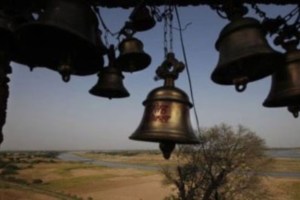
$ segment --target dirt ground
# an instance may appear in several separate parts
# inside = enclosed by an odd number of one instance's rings
[[[163,176],[158,172],[152,172],[134,169],[123,169],[103,168],[78,164],[62,163],[57,163],[55,164],[40,164],[32,168],[20,171],[17,176],[30,182],[35,179],[42,179],[44,183],[37,186],[48,191],[52,191],[65,194],[75,195],[85,200],[91,198],[94,200],[161,200],[165,197],[171,194],[172,190],[170,186],[162,185]],[[16,189],[12,187],[5,189],[0,187],[0,200],[53,200],[58,198],[51,197],[31,191],[20,189]]]
[[[157,175],[151,175],[146,177],[134,178],[127,178],[122,180],[122,178],[116,178],[107,182],[103,183],[104,184],[98,186],[99,190],[93,192],[87,195],[93,197],[93,199],[102,200],[161,200],[169,194],[171,193],[171,189],[168,187],[162,187],[161,182],[163,176]]]
[[[103,167],[82,163],[54,162],[56,163],[40,163],[30,167],[19,170],[15,176],[30,183],[39,178],[44,182],[40,184],[30,184],[23,187],[11,185],[0,184],[0,200],[51,200],[60,199],[51,194],[51,192],[66,195],[70,199],[75,196],[84,200],[162,200],[167,196],[175,192],[171,186],[167,186],[162,183],[164,178],[159,171],[152,171],[124,168],[120,169]],[[272,200],[296,200],[300,199],[300,179],[267,177],[263,177],[264,186],[269,189],[272,194]],[[144,156],[134,156],[130,158],[115,156],[105,158],[108,160],[129,163],[141,163],[146,164],[155,162],[164,164],[159,156]],[[46,196],[43,190],[48,192]],[[299,169],[295,168],[296,172]]]
[[[298,200],[300,196],[300,179],[286,178],[280,178],[268,177],[264,177],[263,179],[263,183],[265,187],[269,190],[272,196],[271,197],[272,200]]]

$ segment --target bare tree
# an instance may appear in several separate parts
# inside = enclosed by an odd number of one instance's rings
[[[200,138],[201,144],[196,146],[180,146],[175,155],[177,159],[177,163],[176,167],[165,167],[161,170],[165,176],[165,183],[174,185],[177,191],[177,195],[170,196],[166,199],[181,200],[244,200],[267,199],[268,195],[261,185],[260,178],[257,173],[260,167],[267,163],[267,159],[264,153],[265,147],[265,142],[253,132],[241,125],[234,130],[230,125],[222,124],[211,128],[201,130]]]

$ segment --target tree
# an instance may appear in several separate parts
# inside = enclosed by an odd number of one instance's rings
[[[180,200],[241,200],[268,199],[268,195],[261,185],[261,179],[257,174],[258,170],[269,161],[264,153],[265,147],[265,142],[253,132],[241,125],[234,129],[230,126],[225,124],[221,124],[207,129],[202,129],[199,138],[201,144],[196,146],[179,146],[176,152],[177,163],[176,167],[165,167],[161,170],[165,176],[165,183],[174,185],[177,191],[177,195],[172,195],[167,199]]]

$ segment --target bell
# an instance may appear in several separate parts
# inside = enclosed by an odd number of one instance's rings
[[[150,29],[154,27],[156,22],[155,23],[155,19],[150,15],[150,11],[149,10],[146,6],[142,5],[141,6],[137,6],[133,11],[129,18],[130,18],[131,22],[131,26],[133,30],[138,31],[145,31]]]
[[[167,53],[166,59],[156,71],[157,77],[164,79],[164,86],[156,88],[149,93],[146,100],[142,103],[145,107],[143,118],[135,132],[130,137],[130,139],[135,140],[154,142],[159,142],[159,145],[165,159],[168,159],[175,147],[175,143],[184,144],[199,144],[197,137],[195,135],[190,121],[189,110],[193,105],[189,101],[188,96],[184,91],[174,86],[174,80],[178,78],[178,74],[184,70],[184,63],[178,61],[173,53]]]
[[[221,32],[216,44],[216,49],[220,52],[219,61],[210,78],[216,83],[226,85],[235,85],[237,91],[241,92],[245,90],[248,82],[254,81],[265,77],[271,74],[284,63],[284,59],[282,54],[273,50],[269,45],[262,30],[261,24],[256,20],[252,18],[239,18],[226,25]]]
[[[297,117],[300,110],[300,50],[297,50],[297,43],[294,44],[291,44],[292,47],[288,49],[285,55],[286,64],[281,67],[272,75],[272,80],[271,89],[267,98],[262,104],[266,107],[287,107],[290,112],[295,116],[293,117]]]
[[[151,62],[151,57],[143,51],[143,43],[139,40],[135,38],[131,37],[130,37],[123,40],[118,47],[119,49],[120,54],[116,61],[118,66],[122,71],[127,72],[133,72],[137,71],[142,70],[149,66]]]
[[[124,78],[119,68],[109,66],[100,71],[99,75],[99,79],[97,83],[89,92],[93,95],[103,97],[108,97],[109,99],[114,98],[119,98],[128,97],[129,95],[128,91],[126,89],[123,85],[122,79]]]
[[[18,41],[18,47],[14,61],[33,67],[38,66],[42,66],[59,72],[66,75],[70,74],[79,75],[89,75],[97,73],[103,65],[103,60],[102,56],[105,50],[105,47],[100,39],[100,32],[98,29],[98,21],[96,16],[89,4],[84,0],[50,0],[43,11],[39,16],[37,20],[26,23],[17,28],[16,33]],[[59,71],[62,67],[63,71]]]
[[[183,144],[197,144],[198,141],[195,135],[190,121],[189,110],[192,106],[188,99],[188,97],[185,92],[175,87],[167,87],[163,86],[153,90],[149,93],[147,99],[142,103],[145,107],[145,111],[141,122],[139,126],[135,132],[130,136],[130,139],[137,140],[157,142],[171,142]]]
[[[128,97],[129,95],[128,91],[126,89],[123,84],[122,80],[124,77],[121,72],[120,69],[115,67],[115,49],[114,45],[110,45],[110,46],[107,50],[107,55],[109,63],[108,67],[102,68],[98,75],[99,79],[97,83],[94,87],[90,89],[89,93],[96,96],[112,98],[119,98]]]

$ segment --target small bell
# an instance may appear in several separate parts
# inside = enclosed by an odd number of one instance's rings
[[[108,99],[115,98],[121,98],[128,97],[129,95],[128,91],[126,89],[123,84],[122,80],[124,77],[121,72],[119,68],[114,67],[115,59],[114,47],[115,46],[111,45],[108,51],[109,66],[102,69],[99,73],[99,79],[96,85],[90,89],[89,93],[96,96],[105,97],[110,98]]]
[[[116,61],[116,64],[122,71],[127,72],[134,72],[142,70],[149,66],[151,62],[151,57],[143,51],[143,43],[139,40],[135,38],[131,37],[130,37],[123,40],[118,47],[119,49],[120,54]]]
[[[142,5],[140,6],[138,6],[134,9],[129,18],[130,18],[131,22],[130,23],[131,28],[136,31],[145,31],[150,29],[154,27],[156,22],[155,23],[155,19],[150,15],[150,11],[149,10],[146,6]]]
[[[295,118],[298,117],[299,110],[300,106],[300,50],[297,49],[298,41],[289,41],[284,47],[286,50],[285,56],[286,64],[277,70],[272,76],[272,80],[271,89],[268,96],[263,104],[266,107],[287,107],[290,112],[292,113]]]
[[[89,92],[93,95],[102,97],[106,97],[110,99],[113,98],[121,98],[128,97],[129,95],[128,91],[126,89],[123,84],[122,80],[124,77],[119,69],[115,67],[109,66],[104,68],[100,71],[99,75],[99,79],[96,85],[92,88],[91,88]]]
[[[176,143],[183,144],[198,144],[199,142],[197,138],[194,134],[190,119],[189,110],[192,106],[186,93],[180,89],[174,86],[174,80],[177,79],[179,73],[183,70],[184,66],[183,63],[179,62],[175,59],[174,54],[169,53],[165,62],[157,69],[157,75],[165,80],[164,86],[156,88],[149,93],[146,100],[142,103],[145,107],[144,115],[140,124],[134,133],[130,137],[130,139],[135,140],[154,142],[160,143],[160,148],[163,153],[164,158],[168,159],[175,146]],[[172,72],[169,68],[173,65]]]
[[[251,82],[265,77],[271,74],[284,63],[284,59],[282,54],[273,50],[269,45],[262,30],[261,24],[256,20],[252,18],[243,18],[241,17],[231,22],[223,28],[216,43],[216,49],[220,52],[219,61],[210,78],[216,83],[226,85],[235,85],[237,91],[241,92],[245,90],[248,82]]]

